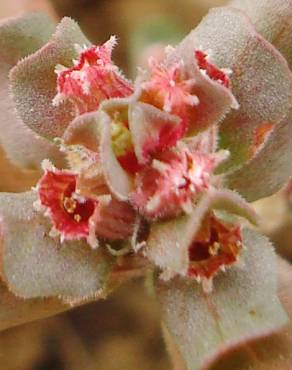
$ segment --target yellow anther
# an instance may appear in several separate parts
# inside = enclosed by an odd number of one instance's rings
[[[63,202],[65,210],[70,214],[73,214],[76,208],[77,204],[76,200],[75,200],[71,197],[65,197]]]
[[[80,222],[81,220],[81,216],[79,214],[75,214],[74,216],[74,220],[77,222]]]
[[[209,246],[208,251],[211,256],[216,256],[218,253],[220,249],[220,244],[218,242],[214,242],[213,244]]]

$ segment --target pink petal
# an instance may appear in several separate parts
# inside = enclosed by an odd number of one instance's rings
[[[176,216],[181,213],[184,207],[189,205],[195,197],[204,190],[209,188],[210,178],[215,166],[215,159],[210,155],[205,155],[198,152],[191,152],[185,147],[180,146],[172,150],[165,151],[157,155],[151,164],[147,165],[143,170],[136,175],[135,182],[135,190],[131,195],[130,200],[134,207],[143,215],[148,218],[163,218]]]
[[[162,111],[148,104],[136,102],[129,106],[129,128],[131,132],[135,153],[138,159],[139,163],[144,164],[148,162],[153,154],[164,150],[176,144],[177,140],[183,136],[184,132],[180,123],[181,120],[176,116]]]
[[[75,107],[77,115],[83,113],[97,110],[102,101],[110,98],[130,96],[134,91],[130,83],[125,79],[112,62],[111,57],[112,50],[117,40],[113,37],[101,46],[91,46],[80,52],[79,57],[74,66],[70,68],[57,67],[57,89],[58,93],[54,99],[54,105],[58,105],[67,100],[71,101]]]

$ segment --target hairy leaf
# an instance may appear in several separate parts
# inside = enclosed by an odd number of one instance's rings
[[[174,220],[158,222],[152,225],[149,237],[147,241],[146,253],[147,257],[160,267],[171,272],[185,274],[188,268],[189,262],[188,248],[196,235],[206,214],[212,209],[222,209],[247,218],[253,223],[257,223],[257,218],[254,212],[242,198],[237,194],[227,190],[220,191],[208,191],[194,207],[193,212],[189,215],[182,216]]]
[[[0,27],[0,104],[1,110],[0,133],[0,141],[10,160],[21,166],[28,168],[34,168],[39,167],[41,161],[45,158],[51,158],[57,165],[62,163],[61,156],[57,147],[37,135],[26,126],[16,114],[14,104],[9,93],[9,87],[8,74],[10,69],[22,58],[34,52],[47,42],[54,30],[54,24],[47,16],[37,13],[32,13],[16,18],[10,18],[1,22]]]
[[[33,193],[11,194],[2,193],[0,197],[1,237],[1,269],[3,277],[9,288],[16,295],[24,298],[47,297],[56,296],[67,297],[81,300],[101,294],[109,276],[111,265],[110,260],[99,250],[93,250],[84,242],[71,242],[61,244],[58,238],[52,238],[49,234],[50,228],[48,220],[33,210],[33,203],[36,197]]]
[[[61,136],[74,115],[74,111],[71,103],[64,103],[57,107],[53,106],[52,101],[57,92],[56,87],[56,80],[55,67],[59,64],[69,67],[73,65],[72,59],[78,56],[74,46],[77,44],[84,45],[89,43],[76,23],[69,18],[64,18],[58,26],[56,32],[48,43],[41,49],[27,58],[21,61],[12,70],[10,74],[11,88],[18,113],[26,125],[40,135],[50,139]]]
[[[247,200],[252,201],[271,195],[280,189],[288,180],[292,172],[292,145],[291,141],[292,133],[292,109],[287,117],[287,118],[280,123],[275,131],[270,136],[265,146],[255,158],[238,170],[226,177],[227,181],[226,185],[230,188],[235,189],[241,193]]]
[[[284,55],[291,67],[292,61],[292,24],[291,20],[292,16],[292,0],[232,0],[230,6],[239,8],[248,15],[258,31],[264,38],[270,42]]]
[[[273,250],[267,239],[250,230],[244,230],[244,243],[247,248],[243,256],[244,266],[234,266],[224,273],[222,272],[215,278],[213,291],[207,295],[197,283],[180,278],[167,283],[161,283],[158,289],[158,298],[161,304],[163,319],[179,350],[186,362],[188,370],[207,369],[213,358],[233,347],[251,338],[261,337],[278,329],[287,322],[287,317],[277,297],[276,290],[276,258]]]
[[[278,332],[260,339],[247,342],[228,352],[220,358],[211,366],[209,370],[244,370],[248,369],[259,370],[285,370],[290,368],[292,361],[292,354],[291,350],[292,344],[292,322],[290,321],[282,330]],[[278,293],[281,300],[289,315],[290,319],[292,319],[291,287],[292,281],[292,266],[283,260],[279,259],[278,268],[279,284]]]
[[[211,50],[211,60],[220,67],[229,67],[233,72],[231,76],[232,90],[240,105],[239,111],[232,111],[220,126],[221,140],[220,146],[231,151],[230,159],[224,164],[224,168],[233,169],[237,167],[254,156],[265,140],[270,130],[264,131],[268,128],[276,127],[287,114],[292,104],[292,75],[285,60],[276,49],[258,34],[246,15],[239,10],[225,7],[211,10],[196,29],[188,37],[188,42],[193,48],[200,46],[205,50]]]
[[[281,188],[291,175],[292,171],[292,164],[291,160],[292,152],[291,140],[292,130],[292,112],[291,109],[287,115],[268,138],[264,147],[252,160],[240,169],[230,174],[227,179],[227,185],[232,188],[237,190],[249,200],[252,201],[271,195]],[[231,6],[235,6],[240,8],[248,14],[259,32],[279,49],[287,59],[291,67],[292,59],[292,49],[291,45],[292,39],[291,24],[292,4],[291,0],[263,0],[253,1],[247,0],[239,1],[235,0],[231,2]]]

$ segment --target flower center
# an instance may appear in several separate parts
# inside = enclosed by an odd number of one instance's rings
[[[239,227],[222,221],[216,218],[214,214],[209,214],[204,221],[200,230],[189,249],[190,266],[188,276],[197,278],[204,277],[208,279],[212,278],[219,269],[236,262],[242,247],[242,241]]]
[[[71,183],[68,187],[64,193],[63,202],[62,200],[62,205],[65,211],[69,217],[76,222],[79,223],[83,221],[87,222],[92,215],[94,211],[95,206],[93,200],[83,198],[79,196],[75,193],[75,184]]]
[[[131,174],[134,174],[142,169],[142,166],[139,164],[136,156],[134,150],[131,133],[128,126],[128,114],[126,110],[114,112],[112,116],[111,129],[111,143],[113,151],[117,158],[120,164],[124,169],[126,171]]]

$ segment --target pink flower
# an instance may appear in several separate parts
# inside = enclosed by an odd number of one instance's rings
[[[186,106],[193,106],[199,104],[198,98],[194,95],[191,94],[192,88],[195,82],[194,80],[188,78],[184,70],[182,61],[174,64],[173,66],[169,67],[161,63],[157,63],[153,58],[150,58],[149,65],[150,65],[151,73],[150,80],[146,82],[142,85],[144,91],[146,95],[145,100],[149,100],[153,105],[167,112],[175,113],[179,115],[184,111]]]
[[[118,97],[123,97],[131,95],[133,91],[132,85],[126,79],[112,62],[111,57],[112,50],[116,42],[116,37],[111,37],[107,42],[100,46],[92,46],[81,51],[79,56],[79,60],[75,62],[75,66],[68,68],[61,66],[56,66],[56,72],[58,76],[57,81],[57,94],[54,99],[54,104],[58,105],[63,101],[68,99],[74,103],[77,114],[97,110],[101,102],[106,99]]]
[[[142,85],[143,90],[141,100],[169,113],[178,115],[181,119],[181,125],[177,127],[179,128],[178,139],[186,133],[188,121],[187,120],[187,112],[189,108],[199,104],[199,100],[196,95],[192,95],[192,89],[195,83],[195,79],[189,79],[184,69],[183,61],[178,62],[169,67],[161,63],[156,62],[152,57],[149,62],[151,75],[149,81],[144,82]]]
[[[184,209],[187,213],[192,207],[192,199],[202,191],[210,186],[210,176],[216,164],[214,156],[203,154],[199,152],[192,152],[185,146],[181,145],[180,147],[165,151],[157,155],[150,165],[136,175],[135,186],[136,190],[131,196],[131,202],[136,209],[147,218],[158,218],[172,217],[180,214]]]

